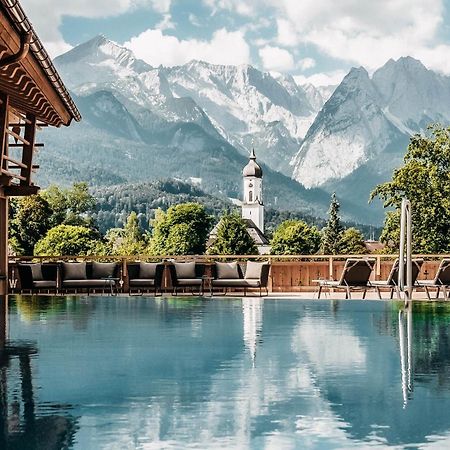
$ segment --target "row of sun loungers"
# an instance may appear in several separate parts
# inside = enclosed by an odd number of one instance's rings
[[[318,297],[319,299],[324,288],[336,290],[344,290],[346,294],[346,298],[351,298],[352,291],[362,291],[362,298],[365,298],[367,290],[374,289],[381,300],[381,289],[389,289],[391,300],[395,291],[400,298],[400,288],[398,284],[399,274],[399,259],[395,261],[386,280],[376,281],[371,281],[370,278],[376,262],[374,259],[358,259],[347,259],[339,281],[327,280],[315,280],[318,284]],[[444,259],[442,260],[433,280],[420,280],[418,279],[423,263],[423,259],[412,259],[412,288],[423,288],[429,300],[431,299],[430,290],[436,289],[436,298],[439,298],[440,291],[443,290],[444,299],[448,299],[450,294],[450,259]],[[404,272],[406,278],[406,266]]]
[[[130,294],[141,294],[145,292],[151,292],[156,295],[164,290],[163,286],[165,267],[164,263],[143,262],[127,263],[126,268],[126,277],[121,265],[114,262],[64,262],[52,264],[31,263],[18,265],[18,269],[21,291],[40,292],[44,291],[69,292],[104,292],[117,293],[119,289],[124,292],[124,278],[128,279],[127,290]],[[259,262],[249,261],[245,264],[240,264],[236,262],[217,262],[208,267],[204,264],[193,262],[175,262],[167,265],[170,276],[170,290],[176,295],[181,291],[188,291],[203,295],[207,289],[212,296],[216,290],[226,294],[230,290],[238,290],[246,295],[248,291],[257,291],[261,297],[263,293],[268,294],[268,283],[270,266],[268,262]]]

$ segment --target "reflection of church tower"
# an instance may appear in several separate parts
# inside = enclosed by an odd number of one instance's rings
[[[252,362],[252,366],[255,366],[257,346],[262,331],[263,319],[263,302],[261,299],[249,298],[242,298],[243,318],[243,322],[244,328],[243,333],[244,343],[250,353]]]
[[[242,204],[242,218],[252,220],[259,230],[264,234],[264,209],[262,193],[262,177],[263,175],[261,167],[257,164],[254,150],[252,149],[249,162],[243,169],[244,191],[244,198]]]

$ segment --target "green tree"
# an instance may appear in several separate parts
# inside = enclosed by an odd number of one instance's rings
[[[341,223],[339,215],[340,205],[336,197],[336,193],[333,193],[328,213],[329,217],[326,225],[322,231],[322,237],[321,250],[323,254],[334,255],[340,253],[340,248],[343,231],[343,227]]]
[[[51,208],[47,201],[39,195],[31,195],[33,196],[22,197],[16,202],[12,204],[10,228],[9,235],[15,251],[19,254],[28,255],[32,255],[36,244],[45,234],[51,226],[51,219],[52,212]]]
[[[431,125],[426,135],[417,134],[411,137],[405,157],[403,166],[395,170],[391,181],[381,184],[375,188],[371,195],[371,199],[378,197],[382,199],[385,207],[395,209],[387,212],[383,231],[381,235],[381,241],[387,245],[388,251],[399,250],[399,214],[402,198],[406,197],[410,200],[412,208],[413,236],[413,251],[419,253],[437,253],[450,251],[450,128],[444,128],[439,125]]]
[[[342,234],[340,243],[339,244],[339,254],[363,254],[367,253],[367,248],[365,247],[363,234],[355,228],[351,227],[344,230]]]
[[[86,214],[95,209],[96,201],[94,197],[89,192],[87,183],[83,182],[78,183],[74,183],[72,187],[68,189],[63,189],[57,186],[52,185],[42,192],[40,195],[47,200],[53,212],[51,219],[51,223],[52,227],[61,224],[78,225],[94,227],[94,221]]]
[[[103,254],[105,249],[100,237],[99,233],[92,229],[86,227],[73,225],[64,225],[62,224],[50,229],[45,236],[35,245],[35,255],[51,256],[66,255],[71,256],[97,254]]]
[[[108,231],[106,237],[108,252],[112,254],[121,255],[138,255],[145,252],[147,243],[145,236],[140,228],[139,219],[135,211],[131,212],[123,229],[112,229]]]
[[[271,243],[271,253],[275,255],[296,254],[314,254],[319,251],[321,239],[321,235],[318,229],[314,226],[310,226],[302,220],[287,220],[280,224],[275,231]]]
[[[222,215],[217,228],[216,235],[212,244],[208,250],[208,254],[219,255],[253,255],[258,254],[258,250],[254,241],[248,232],[246,222],[236,213]]]
[[[201,254],[205,252],[206,242],[212,219],[207,213],[203,205],[196,203],[185,203],[172,206],[165,212],[159,209],[156,213],[155,218],[152,222],[152,235],[149,247],[149,253],[154,255],[171,254]]]

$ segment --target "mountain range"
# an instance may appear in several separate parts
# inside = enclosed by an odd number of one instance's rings
[[[209,194],[225,198],[239,198],[241,194],[241,171],[247,160],[249,150],[254,146],[259,161],[263,161],[265,202],[271,208],[300,210],[307,214],[322,217],[326,214],[331,192],[337,191],[345,218],[365,223],[381,224],[383,209],[378,205],[367,205],[368,194],[376,184],[389,178],[394,167],[400,165],[410,134],[423,130],[432,121],[448,122],[450,118],[450,79],[427,69],[418,61],[408,57],[389,62],[370,76],[364,68],[352,69],[337,87],[299,86],[291,76],[262,72],[251,66],[224,66],[195,61],[176,67],[153,67],[135,57],[131,51],[116,44],[100,35],[55,59],[55,64],[83,114],[83,121],[64,130],[44,129],[42,137],[47,147],[39,157],[42,166],[38,180],[44,186],[51,182],[67,183],[84,179],[97,187],[156,180],[169,177],[181,179],[198,185]]]

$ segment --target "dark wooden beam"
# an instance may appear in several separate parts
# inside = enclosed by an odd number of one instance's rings
[[[21,176],[25,178],[25,180],[21,181],[21,185],[31,186],[31,178],[32,168],[34,149],[36,130],[36,116],[28,113],[26,117],[27,121],[24,133],[24,143],[22,157],[22,164],[26,167],[22,167],[21,172]]]
[[[1,296],[5,296],[7,294],[8,286],[8,198],[3,195],[0,199],[0,301],[3,301]]]
[[[9,101],[9,97],[7,94],[0,92],[0,98],[1,102],[0,107],[0,169],[4,168],[4,157],[8,155],[8,149],[7,151],[8,141],[7,131],[8,129],[8,123]]]
[[[4,189],[4,193],[6,196],[15,197],[34,195],[38,193],[40,189],[40,187],[32,185],[31,186],[25,185],[11,185],[9,186],[5,186]]]

